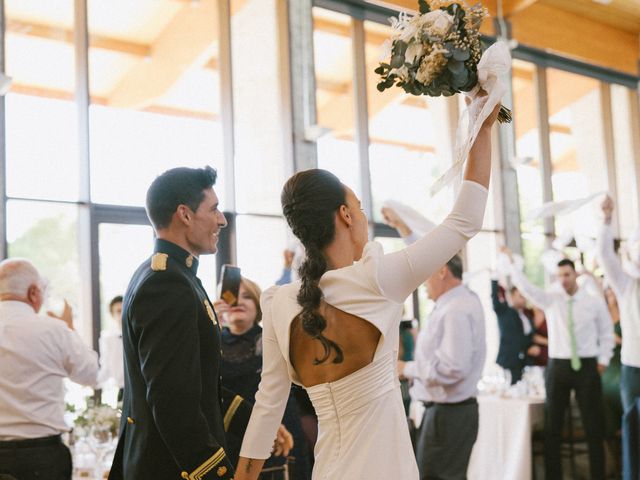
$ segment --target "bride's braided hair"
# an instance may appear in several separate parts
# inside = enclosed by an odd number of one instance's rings
[[[319,341],[324,349],[323,357],[314,359],[314,364],[321,364],[328,360],[332,350],[336,352],[333,363],[342,363],[344,354],[338,344],[324,336],[323,332],[326,327],[326,319],[318,312],[323,295],[319,285],[320,278],[327,271],[328,265],[322,250],[335,238],[335,215],[341,205],[346,204],[346,195],[344,187],[337,177],[328,171],[317,169],[313,169],[300,172],[291,177],[284,186],[281,196],[281,201],[284,215],[294,234],[302,243],[306,251],[306,258],[299,269],[301,284],[297,300],[302,309],[298,316],[304,330],[310,337]]]

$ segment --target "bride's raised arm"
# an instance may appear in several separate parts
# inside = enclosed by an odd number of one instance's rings
[[[499,109],[499,104],[483,124],[470,151],[464,175],[464,180],[452,211],[443,222],[416,242],[402,250],[383,256],[380,261],[378,271],[378,283],[385,296],[397,302],[402,302],[433,273],[447,262],[481,229],[486,203],[491,170],[491,129],[497,117]]]

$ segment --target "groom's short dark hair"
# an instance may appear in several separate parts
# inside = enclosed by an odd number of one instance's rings
[[[209,166],[203,168],[193,168],[181,167],[168,170],[163,173],[153,181],[147,192],[146,199],[146,209],[149,219],[156,230],[168,227],[174,213],[179,205],[187,205],[194,213],[204,198],[204,191],[216,184],[217,174],[215,169]]]

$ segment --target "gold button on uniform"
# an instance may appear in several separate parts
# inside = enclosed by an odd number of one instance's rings
[[[188,479],[189,475],[186,471],[182,471],[184,472],[181,472],[181,477],[184,479]]]
[[[193,256],[190,255],[186,258],[185,263],[188,268],[191,268],[193,264]]]
[[[127,417],[127,423],[130,424],[134,424],[135,422],[135,420],[133,418],[129,417]]]
[[[218,467],[217,474],[220,478],[221,477],[225,475],[227,471],[227,469],[225,466],[221,466],[219,469]]]

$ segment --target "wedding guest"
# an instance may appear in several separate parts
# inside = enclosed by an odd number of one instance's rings
[[[545,438],[545,463],[547,479],[562,479],[561,445],[566,409],[569,404],[571,391],[575,392],[587,440],[590,465],[590,479],[603,480],[605,476],[604,433],[604,412],[602,398],[602,387],[600,375],[605,369],[611,359],[615,342],[611,317],[603,300],[578,287],[575,265],[570,259],[563,259],[558,263],[557,275],[561,288],[544,290],[533,285],[522,272],[515,268],[511,268],[511,277],[514,283],[530,302],[545,311],[549,330],[549,361],[546,371]],[[504,249],[506,253],[511,256],[510,250]]]
[[[226,316],[226,325],[222,331],[222,352],[221,373],[223,386],[237,393],[250,402],[255,402],[255,395],[258,390],[262,368],[262,329],[259,323],[262,318],[260,303],[261,289],[256,283],[243,276],[240,283],[237,306],[230,307],[222,298],[215,302],[214,306],[218,317]],[[291,478],[295,480],[307,480],[311,478],[311,468],[309,463],[308,452],[295,399],[292,393],[286,406],[282,422],[293,437],[294,445],[290,453],[295,462]],[[244,435],[231,434],[227,435],[227,453],[233,465],[237,463],[242,442]],[[281,466],[287,461],[284,457],[272,455],[265,464],[265,468]]]
[[[124,383],[124,371],[122,341],[122,305],[123,297],[120,294],[111,300],[109,304],[109,312],[113,323],[111,328],[105,330],[101,333],[99,341],[100,361],[100,370],[98,374],[98,387],[102,389],[108,388],[114,386],[118,389],[117,400],[119,403],[122,399]]]
[[[640,281],[624,271],[619,260],[615,254],[611,226],[614,204],[611,198],[607,197],[602,204],[604,220],[597,243],[597,253],[599,263],[604,271],[606,278],[613,290],[620,306],[620,324],[623,341],[621,347],[621,373],[620,382],[622,406],[625,412],[629,411],[640,397]],[[623,435],[623,452],[631,452],[631,443],[633,439],[628,435]],[[635,442],[640,436],[637,425],[624,425],[622,431],[635,432]],[[632,460],[627,453],[623,459],[625,475],[629,474],[631,467]]]
[[[250,403],[220,386],[220,363],[221,329],[209,298],[197,276],[200,255],[216,254],[220,230],[227,225],[214,190],[217,174],[213,167],[200,168],[175,168],[165,172],[153,181],[147,192],[146,211],[157,236],[153,255],[142,263],[133,275],[124,297],[123,308],[123,344],[125,368],[125,383],[119,441],[109,476],[109,480],[134,479],[172,480],[177,478],[230,479],[234,477],[234,467],[226,453],[225,423],[228,431],[244,431],[251,408]],[[281,442],[288,451],[288,441],[281,437]]]
[[[479,417],[477,399],[477,384],[481,377],[486,354],[484,315],[481,303],[477,295],[462,284],[463,265],[460,255],[455,256],[429,277],[425,284],[429,298],[435,301],[435,306],[424,327],[419,333],[414,354],[415,361],[397,363],[400,376],[414,381],[411,390],[412,399],[423,403],[426,408],[417,436],[416,455],[421,478],[465,478],[472,448],[478,435]]]
[[[621,421],[623,413],[620,391],[621,361],[621,346],[622,342],[620,322],[620,312],[616,297],[612,289],[608,286],[604,291],[606,301],[614,325],[615,341],[616,345],[610,363],[602,375],[603,397],[605,412],[605,438],[613,456],[618,459],[621,451],[618,434],[621,430]]]
[[[30,261],[22,259],[10,259],[0,262],[0,477],[23,480],[50,479],[71,479],[72,465],[70,452],[61,439],[61,434],[69,430],[63,418],[65,408],[63,378],[67,378],[82,385],[95,386],[98,370],[97,354],[85,344],[73,327],[71,307],[66,303],[62,314],[58,317],[50,312],[38,314],[45,300],[45,281]]]
[[[402,320],[400,324],[400,338],[398,356],[398,360],[406,362],[414,360],[415,342],[413,327],[413,320]],[[409,412],[411,401],[409,380],[403,377],[400,381],[401,392],[406,415],[409,416]]]
[[[532,307],[533,317],[533,321],[534,331],[532,339],[532,344],[527,351],[527,355],[529,359],[529,363],[536,366],[546,367],[548,360],[548,330],[544,311],[536,307]]]
[[[523,370],[528,362],[527,351],[532,344],[533,330],[532,320],[533,312],[527,308],[526,300],[516,287],[510,287],[508,298],[503,288],[499,285],[497,280],[491,280],[492,304],[497,317],[500,335],[499,349],[496,362],[503,368],[511,371],[511,381],[513,385],[521,379]]]

